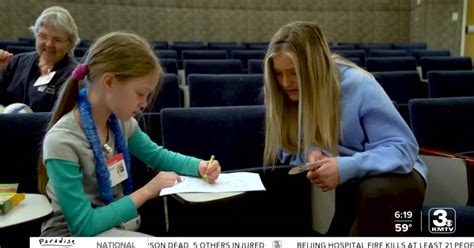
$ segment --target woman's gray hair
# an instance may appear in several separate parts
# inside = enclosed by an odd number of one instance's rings
[[[73,46],[70,52],[71,56],[76,46],[80,41],[79,33],[78,32],[78,28],[74,20],[69,11],[62,7],[58,6],[53,6],[44,10],[41,14],[36,20],[34,24],[29,28],[33,33],[36,36],[40,27],[52,27],[67,33],[69,36],[69,40]]]

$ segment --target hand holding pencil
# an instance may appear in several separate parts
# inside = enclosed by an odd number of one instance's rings
[[[221,171],[221,169],[220,165],[218,161],[214,159],[214,155],[212,155],[209,161],[201,161],[199,165],[199,173],[202,177],[203,179],[212,184],[213,183],[217,180]]]

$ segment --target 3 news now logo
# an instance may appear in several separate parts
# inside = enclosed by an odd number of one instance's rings
[[[437,234],[450,234],[456,232],[456,213],[455,209],[451,208],[430,208],[428,215],[428,228],[430,233]]]

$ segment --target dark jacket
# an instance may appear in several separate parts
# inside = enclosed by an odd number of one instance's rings
[[[40,58],[37,52],[24,53],[15,55],[0,76],[0,104],[5,106],[9,104],[18,102],[28,104],[34,112],[48,112],[52,110],[59,93],[61,87],[70,76],[77,63],[75,59],[67,54],[60,61],[56,63],[53,69],[56,73],[43,91],[38,90],[39,86],[33,86],[36,81],[41,74],[38,64]]]

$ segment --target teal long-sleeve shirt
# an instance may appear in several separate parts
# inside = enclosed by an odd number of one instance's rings
[[[125,196],[108,205],[94,208],[83,188],[83,175],[78,164],[70,161],[58,159],[48,159],[45,162],[50,182],[51,182],[60,206],[69,227],[69,230],[72,236],[93,236],[116,226],[137,216],[138,214],[137,208],[129,196]],[[152,142],[149,137],[138,128],[128,141],[128,145],[129,151],[150,166],[155,169],[163,171],[173,171],[183,175],[198,176],[198,165],[200,160],[196,158],[186,156],[166,150]]]

